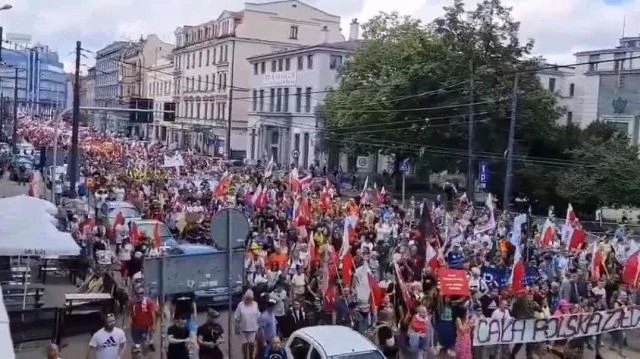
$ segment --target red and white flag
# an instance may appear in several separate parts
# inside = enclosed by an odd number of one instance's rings
[[[271,177],[273,173],[273,169],[275,165],[273,157],[273,154],[270,159],[265,168],[264,174],[264,178],[269,178]]]
[[[548,218],[547,218],[542,229],[542,231],[540,237],[540,242],[542,247],[547,247],[552,245],[556,233],[556,229],[555,226],[552,221]]]

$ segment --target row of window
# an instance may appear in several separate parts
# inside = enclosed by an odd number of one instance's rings
[[[218,72],[211,75],[211,78],[208,74],[203,77],[201,75],[189,77],[185,78],[185,85],[184,92],[205,91],[222,91],[227,89],[227,72]],[[180,80],[177,80],[178,85],[177,88],[179,94],[181,88],[180,84]]]
[[[96,97],[99,98],[113,98],[120,95],[120,93],[119,86],[115,85],[117,86],[110,86],[106,87],[96,88]]]
[[[172,90],[171,82],[167,81],[154,81],[149,84],[149,94],[151,97],[163,95],[170,95]]]
[[[548,90],[551,92],[556,92],[556,78],[552,77],[551,76],[548,80]],[[575,90],[575,84],[573,83],[572,82],[569,86],[569,96],[572,97],[574,96]]]
[[[268,109],[265,108],[265,89],[259,89],[261,90],[254,89],[252,95],[252,108],[254,112],[265,112],[265,110],[269,112],[289,112],[290,89],[285,87],[286,88],[270,88],[269,90]],[[303,95],[304,97],[304,112],[308,113],[311,112],[311,99],[312,87],[306,87],[304,93],[302,88],[297,87],[294,94],[295,102],[295,112],[299,113],[303,111]]]
[[[229,47],[228,45],[220,45],[211,49],[201,50],[198,52],[189,53],[176,56],[174,64],[176,70],[182,69],[180,70],[195,68],[205,67],[222,63],[228,63]]]
[[[231,34],[231,19],[226,19],[221,22],[217,22],[207,26],[201,27],[194,31],[189,32],[178,38],[178,46],[188,45],[191,44],[210,39]]]
[[[614,62],[613,71],[627,70],[631,69],[631,60],[627,58],[627,53],[614,53]],[[589,71],[599,71],[599,62],[601,59],[599,54],[594,54],[589,56]],[[629,60],[629,62],[626,61]]]
[[[104,59],[106,60],[97,61],[96,66],[96,70],[98,70],[98,72],[107,72],[111,70],[117,70],[119,66],[118,67],[119,62],[114,59]]]
[[[96,79],[96,85],[99,86],[107,85],[112,84],[117,84],[118,82],[118,78],[117,73],[112,73],[110,74],[105,74],[101,76],[97,76]]]
[[[176,112],[177,116],[183,118],[200,119],[221,120],[225,120],[227,117],[227,102],[191,101],[181,102],[176,104]]]
[[[291,71],[292,58],[282,58],[284,59],[272,60],[271,63],[271,72]],[[329,68],[334,70],[341,66],[343,62],[343,56],[339,55],[330,55],[330,59]],[[266,62],[254,63],[253,68],[254,75],[262,74],[266,74]],[[305,56],[297,56],[297,70],[304,70],[305,66]],[[313,69],[313,55],[306,55],[306,69]]]

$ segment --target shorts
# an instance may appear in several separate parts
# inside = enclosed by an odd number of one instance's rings
[[[256,332],[254,331],[242,331],[240,337],[241,335],[241,343],[244,344],[250,343],[252,344],[256,342]]]
[[[128,276],[128,269],[129,261],[121,261],[120,264],[120,269],[121,277],[123,278],[127,278]]]
[[[150,337],[150,332],[148,329],[134,328],[132,326],[131,330],[131,334],[132,340],[134,344],[146,345],[151,338]]]

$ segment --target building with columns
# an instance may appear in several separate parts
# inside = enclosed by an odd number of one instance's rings
[[[179,145],[199,148],[205,153],[218,154],[225,152],[229,129],[230,135],[231,158],[246,158],[248,134],[247,127],[251,105],[251,79],[253,69],[246,59],[257,55],[285,51],[318,43],[345,41],[340,31],[340,18],[297,0],[284,0],[264,3],[246,3],[242,11],[223,11],[218,18],[199,25],[179,27],[176,31],[176,47],[174,51],[174,93],[177,111],[176,124],[182,128],[178,139]]]

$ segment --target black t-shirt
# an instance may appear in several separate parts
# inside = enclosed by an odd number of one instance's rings
[[[174,314],[174,318],[191,318],[193,313],[193,309],[194,293],[184,293],[180,294],[175,294],[173,302],[175,306]]]
[[[189,351],[186,343],[178,343],[176,344],[169,344],[167,352],[167,359],[189,359]],[[181,328],[176,325],[174,325],[170,327],[169,326],[167,334],[173,336],[174,339],[187,339],[190,335],[188,327]]]
[[[197,332],[197,336],[202,337],[203,342],[214,342],[218,340],[224,332],[222,326],[217,323],[209,324],[205,323],[198,328]],[[199,359],[223,359],[223,354],[219,346],[212,348],[201,346],[199,348]]]

